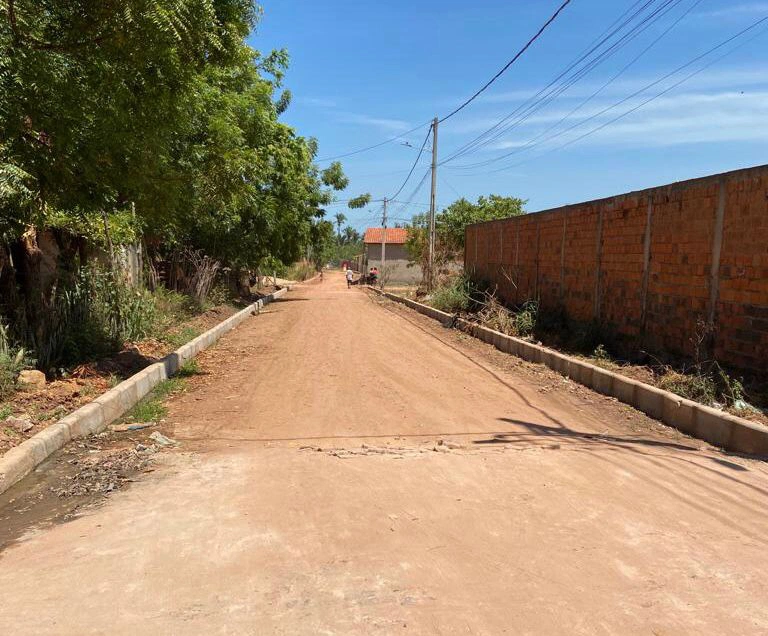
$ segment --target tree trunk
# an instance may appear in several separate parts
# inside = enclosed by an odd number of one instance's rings
[[[45,317],[49,309],[47,295],[43,287],[41,271],[41,266],[43,254],[39,246],[37,230],[34,226],[28,226],[19,241],[20,252],[22,257],[18,267],[20,292],[23,300],[24,317],[26,321],[29,336],[31,336],[32,342],[36,346],[43,342],[45,331]]]

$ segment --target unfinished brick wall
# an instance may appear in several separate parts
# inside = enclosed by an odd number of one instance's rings
[[[538,300],[543,310],[563,311],[569,318],[583,322],[596,321],[619,336],[649,350],[690,357],[694,355],[693,341],[699,321],[714,324],[715,332],[709,348],[720,362],[768,376],[768,166],[760,166],[503,220],[471,225],[466,230],[465,266],[475,279],[496,283],[502,300],[515,306],[531,299]]]

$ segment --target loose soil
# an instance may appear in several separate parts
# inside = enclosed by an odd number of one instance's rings
[[[328,274],[324,280],[303,285],[241,326],[199,357],[204,374],[190,379],[187,391],[171,399],[163,432],[181,443],[178,448],[153,454],[151,469],[66,522],[37,526],[33,518],[0,557],[0,633],[71,634],[95,633],[374,634],[765,634],[768,630],[768,550],[768,469],[764,463],[722,453],[536,365],[526,363],[398,305],[347,287],[340,275]]]
[[[569,346],[563,341],[567,334],[551,331],[535,334],[542,339],[539,341],[532,337],[525,338],[545,346],[632,379],[664,389],[663,383],[664,375],[674,371],[684,377],[690,375],[689,371],[680,365],[675,371],[672,366],[663,365],[651,366],[616,360],[610,357],[598,358],[593,355],[585,355]],[[723,409],[732,414],[768,427],[768,387],[749,377],[746,383],[746,398],[754,408],[745,408],[727,407]],[[387,291],[429,304],[429,300],[421,294],[421,298],[412,287],[400,288],[387,287]],[[461,316],[467,320],[481,324],[494,329],[494,325],[486,324],[475,313],[462,313]],[[687,394],[681,396],[688,398]]]
[[[0,412],[18,417],[29,417],[33,427],[22,433],[11,427],[2,425],[4,418],[0,419],[0,455],[70,413],[93,400],[120,381],[161,359],[180,345],[171,345],[168,341],[149,338],[139,342],[126,344],[122,350],[114,355],[96,362],[81,365],[72,370],[66,377],[49,382],[43,388],[30,390],[19,390],[8,400],[0,404]],[[215,326],[242,308],[229,305],[223,305],[207,310],[201,314],[174,326],[168,333],[168,337],[184,333],[201,333]]]

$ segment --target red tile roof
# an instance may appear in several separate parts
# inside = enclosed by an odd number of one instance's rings
[[[403,228],[387,228],[386,233],[386,242],[393,244],[404,244],[407,239],[407,229]],[[378,227],[373,228],[367,228],[364,238],[364,243],[368,244],[375,243],[382,243],[383,241],[384,228]]]

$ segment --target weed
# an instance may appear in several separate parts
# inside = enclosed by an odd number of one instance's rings
[[[510,336],[516,336],[520,335],[516,323],[516,315],[509,310],[492,295],[489,295],[488,299],[484,302],[484,306],[478,313],[478,318],[481,323],[490,328]]]
[[[138,422],[157,422],[167,415],[167,409],[163,402],[167,397],[173,394],[181,392],[185,387],[185,381],[181,378],[175,377],[159,383],[150,394],[136,405],[125,415],[123,419]]]
[[[143,401],[138,404],[128,413],[127,418],[136,422],[157,422],[167,415],[167,408],[158,400],[151,399]]]
[[[168,333],[175,326],[191,319],[197,312],[194,301],[184,294],[169,290],[162,286],[158,286],[154,293],[155,319],[149,334],[160,340],[164,340]]]
[[[95,394],[96,392],[96,388],[92,385],[84,385],[80,390],[80,394],[85,397],[89,397]]]
[[[732,377],[727,373],[722,368],[716,361],[713,365],[713,371],[715,375],[715,382],[718,388],[718,394],[727,405],[732,406],[737,402],[742,402],[745,398],[745,394],[742,380],[738,380]]]
[[[196,359],[191,359],[182,365],[179,369],[177,373],[177,377],[184,378],[193,376],[198,375],[202,373]]]
[[[431,305],[436,309],[450,313],[458,313],[469,309],[471,301],[471,283],[467,276],[458,276],[451,279],[444,284],[434,290],[428,300]]]
[[[522,336],[528,336],[532,334],[536,326],[537,320],[538,318],[539,306],[536,301],[528,301],[523,306],[515,315],[515,326],[519,335]]]
[[[682,373],[669,369],[660,378],[658,382],[659,388],[669,391],[688,399],[709,405],[716,401],[716,387],[711,377],[707,375],[696,373],[690,374]]]
[[[301,281],[307,280],[307,279],[312,277],[316,272],[315,266],[309,261],[303,260],[294,264],[288,268],[285,275],[288,280]]]
[[[594,350],[591,356],[590,356],[593,363],[597,366],[604,368],[612,368],[614,365],[614,361],[603,344],[599,344]]]
[[[224,305],[232,305],[237,299],[228,285],[219,282],[214,285],[208,294],[205,305],[207,309]]]
[[[46,317],[42,335],[29,333],[26,338],[32,342],[41,368],[48,369],[96,358],[117,351],[124,342],[139,340],[149,333],[156,319],[156,312],[153,297],[149,292],[137,289],[112,273],[97,267],[81,268],[78,277],[66,288],[56,291],[51,308]]]
[[[13,414],[13,407],[9,404],[2,404],[0,407],[0,420],[4,420]]]
[[[185,326],[180,329],[167,333],[161,336],[161,340],[174,348],[178,348],[189,342],[201,334],[200,330],[191,326]]]
[[[0,323],[0,399],[7,397],[15,390],[17,377],[21,371],[34,365],[34,361],[29,358],[25,349],[15,346],[11,343],[7,327]]]
[[[185,380],[178,376],[165,380],[156,386],[153,392],[153,396],[159,399],[164,399],[173,394],[183,391],[186,385]]]

